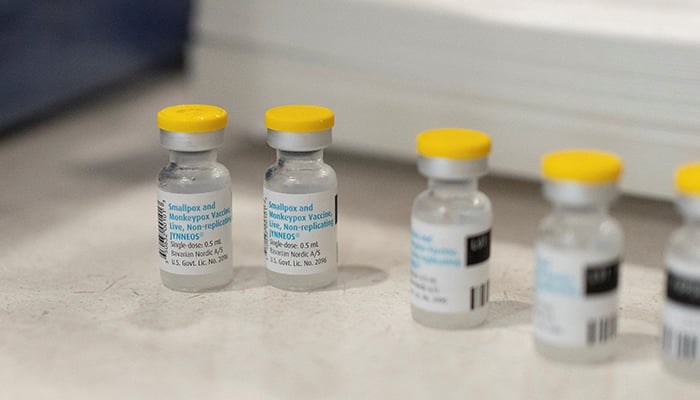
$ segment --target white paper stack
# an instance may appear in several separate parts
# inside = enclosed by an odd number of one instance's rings
[[[700,158],[700,23],[700,5],[690,1],[617,1],[509,1],[329,0],[289,0],[222,1],[200,0],[190,51],[191,76],[197,100],[217,103],[231,110],[233,129],[264,137],[263,114],[267,108],[286,103],[308,103],[324,105],[336,111],[335,147],[390,157],[413,158],[415,134],[434,127],[465,127],[483,130],[491,135],[495,144],[490,163],[495,172],[533,178],[539,175],[539,158],[545,152],[565,147],[589,147],[617,152],[626,162],[623,188],[632,193],[665,197],[672,196],[672,171],[678,164]]]

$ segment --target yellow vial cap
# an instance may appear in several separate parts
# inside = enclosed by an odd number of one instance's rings
[[[696,196],[700,195],[700,162],[696,162],[692,163],[686,164],[676,169],[675,180],[676,188],[681,193],[687,195]]]
[[[157,115],[158,123],[158,127],[162,130],[174,132],[199,133],[219,130],[225,128],[227,124],[227,112],[222,108],[216,106],[201,104],[184,104],[169,107],[162,109]]]
[[[316,132],[331,129],[334,125],[334,114],[332,110],[321,106],[309,105],[286,105],[269,109],[265,114],[265,124],[267,128],[275,131],[288,132],[305,133]]]
[[[491,141],[489,136],[479,131],[459,128],[440,128],[422,132],[417,136],[416,147],[418,154],[428,157],[454,159],[461,160],[483,158],[489,155],[491,148]]]
[[[573,181],[582,183],[593,184],[603,184],[616,182],[619,178],[622,172],[622,161],[615,154],[594,150],[564,150],[547,154],[542,159],[542,172],[544,177],[548,179],[555,180]]]

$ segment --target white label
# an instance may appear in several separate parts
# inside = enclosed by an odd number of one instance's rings
[[[429,311],[447,313],[458,313],[474,311],[488,305],[489,279],[488,260],[490,256],[490,227],[486,226],[443,225],[426,223],[413,217],[411,224],[412,235],[411,301],[414,306]]]
[[[337,260],[337,195],[335,191],[329,191],[307,194],[287,194],[264,189],[264,243],[266,266],[269,270],[283,274],[296,275],[314,274],[336,268]]]
[[[662,350],[669,355],[677,359],[693,362],[700,363],[700,268],[687,262],[670,256],[667,260],[668,265],[666,285],[666,300],[663,307],[662,318],[663,325],[661,339]]]
[[[536,249],[535,294],[534,319],[533,329],[535,337],[555,345],[575,347],[595,346],[615,338],[617,331],[617,292],[619,268],[619,259],[608,256],[597,256],[579,252],[569,252],[551,248],[545,245],[537,244]]]
[[[161,269],[171,273],[183,275],[205,275],[231,267],[232,240],[231,235],[231,187],[214,192],[191,194],[172,193],[159,190],[157,198],[158,210],[158,226],[159,252],[161,259]]]

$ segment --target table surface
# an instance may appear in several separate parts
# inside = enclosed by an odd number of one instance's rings
[[[411,165],[335,154],[340,182],[340,276],[335,286],[308,293],[286,292],[267,286],[262,261],[261,179],[265,166],[272,162],[275,154],[259,142],[229,137],[220,157],[232,172],[234,188],[234,282],[222,291],[198,294],[174,292],[163,287],[159,279],[155,219],[155,177],[168,156],[158,145],[155,114],[160,107],[187,101],[185,82],[180,75],[143,79],[122,90],[33,125],[0,142],[0,165],[4,170],[0,210],[0,398],[220,398],[475,398],[700,399],[700,385],[669,376],[660,365],[657,347],[662,272],[643,251],[658,253],[660,249],[633,251],[623,268],[619,344],[615,360],[601,365],[567,365],[546,360],[534,352],[531,331],[533,250],[524,234],[546,208],[532,212],[517,199],[538,196],[535,185],[506,180],[489,184],[495,193],[498,185],[522,190],[515,196],[504,194],[494,200],[497,223],[491,258],[492,300],[488,322],[468,331],[439,331],[413,323],[408,303],[409,243],[408,215],[412,199],[426,184]],[[652,225],[647,212],[626,224],[647,224],[646,237],[665,237],[677,220]],[[669,204],[658,203],[660,222],[673,213]],[[511,215],[522,215],[520,222],[509,219]]]

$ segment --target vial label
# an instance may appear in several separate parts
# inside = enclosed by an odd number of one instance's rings
[[[157,196],[159,253],[161,260],[161,270],[180,275],[201,275],[213,273],[231,267],[232,238],[231,233],[231,187],[217,191],[197,194],[186,194],[172,193],[159,190]]]
[[[446,313],[461,313],[474,311],[487,305],[489,296],[489,276],[488,261],[490,254],[490,226],[482,226],[446,225],[432,224],[413,218],[411,222],[412,236],[411,300],[413,305],[426,311]]]
[[[661,347],[663,352],[674,358],[690,362],[700,363],[700,273],[696,266],[670,256],[667,260],[668,266],[667,272],[666,299],[662,313]]]
[[[617,333],[617,293],[619,269],[619,258],[564,251],[539,244],[536,247],[536,258],[534,322],[533,326],[534,334],[539,339],[555,345],[571,347],[582,347],[599,345],[614,339]]]
[[[306,275],[320,273],[337,267],[337,193],[332,191],[304,194],[291,194],[275,192],[264,188],[264,244],[266,267],[270,270],[281,274],[298,275]]]

